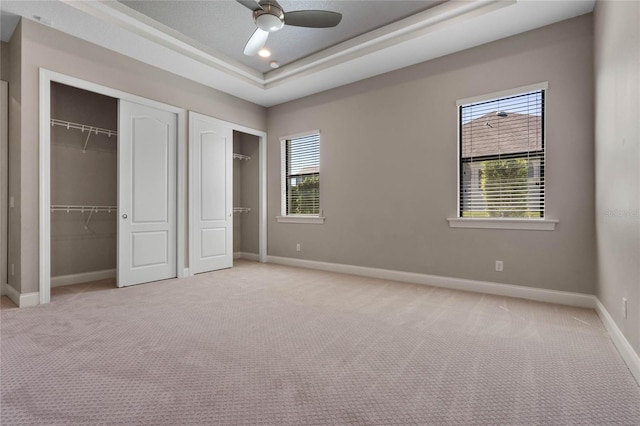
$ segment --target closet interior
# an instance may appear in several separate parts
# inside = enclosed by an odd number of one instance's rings
[[[52,287],[110,277],[115,285],[117,254],[117,194],[118,100],[113,98],[58,83],[51,83],[51,177],[50,181],[51,219],[51,283]]]
[[[259,257],[259,137],[234,130],[233,135],[233,217],[233,244],[234,258],[243,258],[257,261]]]

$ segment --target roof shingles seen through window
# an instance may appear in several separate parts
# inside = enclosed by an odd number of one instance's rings
[[[542,121],[541,116],[508,112],[505,117],[497,115],[499,111],[494,111],[483,115],[462,125],[461,130],[461,142],[462,158],[491,156],[520,153],[542,150]]]

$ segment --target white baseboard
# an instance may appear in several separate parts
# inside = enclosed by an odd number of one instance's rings
[[[572,306],[595,309],[608,332],[613,342],[636,380],[640,385],[640,358],[613,320],[602,303],[593,295],[559,291],[464,279],[423,274],[339,264],[273,256],[267,256],[267,262],[284,265],[335,272],[396,281],[427,285],[444,288],[482,293]]]
[[[635,351],[629,342],[623,334],[615,322],[602,303],[594,295],[594,298],[596,305],[595,309],[608,332],[614,344],[618,350],[638,384],[640,384],[640,356]]]
[[[254,253],[242,252],[238,252],[234,253],[234,259],[242,259],[254,261],[259,262],[260,260],[259,254]]]
[[[107,270],[95,271],[90,272],[51,277],[51,288],[56,287],[75,284],[96,281],[104,279],[115,278],[116,276],[116,269],[111,269]]]
[[[560,304],[579,307],[595,308],[594,296],[585,294],[560,291],[480,281],[423,274],[350,265],[330,263],[273,256],[267,256],[267,262],[285,265],[350,274],[374,278],[419,284],[445,288],[511,297],[521,298],[529,300]]]
[[[6,283],[2,285],[2,294],[10,298],[15,305],[21,308],[35,306],[39,304],[39,292],[23,293],[24,294],[19,293],[15,288]]]
[[[20,308],[36,306],[40,304],[39,296],[39,292],[32,292],[28,293],[24,293],[20,294],[20,301],[19,306]]]

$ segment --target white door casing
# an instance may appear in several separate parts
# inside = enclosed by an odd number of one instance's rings
[[[177,114],[164,110],[127,101],[120,100],[119,105],[118,176],[118,287],[177,277],[176,240],[177,230],[176,163]]]
[[[190,210],[190,235],[193,240],[190,245],[190,273],[193,274],[233,267],[233,133],[232,128],[213,118],[196,113],[189,112],[189,142]]]

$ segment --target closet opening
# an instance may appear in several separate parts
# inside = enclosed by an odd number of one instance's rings
[[[262,262],[266,260],[266,133],[195,112],[189,111],[189,118],[189,236],[189,274],[193,275],[232,267],[235,259],[241,258]]]
[[[244,259],[254,261],[260,261],[260,208],[260,140],[258,136],[234,130],[233,136],[233,259]]]
[[[110,279],[109,286],[120,287],[184,277],[188,272],[185,266],[186,143],[185,110],[181,108],[41,68],[39,91],[39,245],[38,271],[39,291],[25,296],[25,306],[31,306],[37,297],[40,304],[50,303],[51,287]]]
[[[118,233],[118,99],[56,82],[50,82],[50,257],[51,295],[53,299],[62,294],[92,291],[117,287],[116,276]]]

